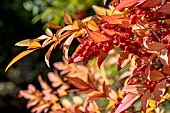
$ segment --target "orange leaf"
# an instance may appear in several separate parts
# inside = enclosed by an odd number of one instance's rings
[[[99,15],[106,15],[107,11],[105,8],[99,6],[93,5],[92,7],[96,14]]]
[[[120,9],[125,7],[129,7],[135,5],[136,6],[141,4],[147,0],[122,0],[124,1],[120,2],[121,3],[117,5],[115,9],[116,11],[116,9]]]
[[[107,39],[107,37],[97,32],[93,31],[90,31],[87,27],[86,29],[88,34],[90,38],[94,40],[94,42],[98,43],[99,42],[108,40]]]
[[[91,20],[89,21],[88,22],[87,26],[90,30],[95,31],[99,31],[100,29],[96,23],[92,20]]]
[[[166,84],[166,79],[163,80],[159,83],[157,84],[153,92],[154,96],[154,100],[155,100],[157,104],[158,106],[158,104],[165,92]]]
[[[102,98],[106,98],[108,97],[104,94],[102,93],[99,93],[95,94],[89,97],[88,101],[97,100]]]
[[[109,35],[116,35],[114,34],[118,35],[121,35],[121,33],[114,30],[106,29],[102,27],[101,27],[103,31]]]
[[[75,77],[66,77],[68,80],[69,81],[76,87],[80,89],[85,89],[90,88],[89,84],[88,84],[79,78]]]
[[[103,92],[107,97],[109,94],[108,86],[107,88],[105,81],[103,84]]]
[[[158,5],[163,1],[161,0],[145,0],[147,1],[143,3],[141,7],[154,7]]]
[[[132,54],[131,54],[127,51],[123,52],[122,51],[118,60],[118,69],[119,71],[128,64],[130,63],[132,56]]]
[[[14,64],[14,63],[22,58],[32,52],[36,50],[37,49],[31,49],[33,50],[28,50],[24,51],[15,57],[8,65],[5,70],[6,72],[10,66]]]
[[[94,77],[92,81],[92,78],[89,74],[88,76],[88,82],[91,87],[91,88],[96,89],[94,82]]]
[[[148,45],[148,50],[153,51],[155,51],[163,49],[167,46],[168,46],[168,44],[164,44],[157,42],[155,42]]]
[[[79,28],[78,21],[74,21],[72,27],[73,30],[78,30]]]
[[[150,93],[151,95],[150,90],[149,88],[142,96],[141,99],[142,108],[145,113],[146,111],[146,107],[147,109],[149,104],[150,98]]]
[[[53,28],[60,28],[62,27],[57,24],[51,23],[53,22],[48,21],[48,24]]]
[[[157,81],[162,79],[166,77],[160,72],[156,70],[152,70],[150,73],[150,80],[153,81]]]
[[[159,9],[158,8],[158,12],[160,12],[170,14],[170,3],[169,2],[164,5]]]
[[[27,49],[33,49],[42,48],[41,44],[38,42],[37,41],[33,41],[32,44],[31,42]]]
[[[163,71],[163,73],[168,74],[170,74],[170,68],[168,67],[169,68],[164,68]]]
[[[64,20],[66,24],[72,24],[72,19],[70,15],[65,11],[64,14]]]
[[[51,53],[54,48],[54,44],[52,44],[50,48],[47,52],[45,56],[45,61],[48,67],[50,67],[49,61]]]

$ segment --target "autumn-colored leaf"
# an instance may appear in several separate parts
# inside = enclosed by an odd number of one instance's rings
[[[103,84],[103,92],[107,97],[109,95],[109,91],[108,86],[107,88],[105,81]]]
[[[48,92],[48,93],[52,91],[51,87],[44,81],[40,75],[39,74],[38,79],[42,89],[46,92]]]
[[[96,14],[99,15],[106,15],[107,11],[105,8],[99,6],[93,5],[92,7]]]
[[[72,27],[73,30],[78,30],[79,28],[78,21],[74,21]]]
[[[48,21],[48,25],[49,23],[50,27],[55,28],[60,28],[62,27],[57,24],[51,23],[53,22]]]
[[[170,74],[170,68],[168,67],[163,69],[163,73],[168,74]]]
[[[19,92],[21,96],[27,99],[33,100],[36,99],[36,96],[31,94],[29,91],[25,90],[22,90]]]
[[[39,101],[39,99],[35,99],[33,100],[29,100],[27,104],[27,108],[29,108],[36,105]]]
[[[91,88],[96,89],[94,82],[94,78],[92,81],[92,78],[89,74],[88,76],[88,82],[91,87]]]
[[[98,43],[99,42],[106,41],[107,39],[107,37],[95,31],[90,31],[87,27],[86,29],[88,34],[90,38],[94,40],[94,42]]]
[[[140,94],[138,94],[128,93],[123,99],[118,107],[115,112],[116,113],[120,113],[125,110],[133,104],[140,96]]]
[[[115,9],[116,11],[116,9],[120,9],[125,7],[129,7],[135,5],[136,6],[141,4],[147,0],[124,0],[120,2],[121,3],[117,5]]]
[[[95,31],[99,31],[100,29],[96,23],[94,22],[96,21],[91,20],[89,21],[88,22],[87,26],[90,30]]]
[[[52,104],[48,103],[42,103],[44,104],[39,104],[32,109],[31,112],[36,112],[40,113],[41,112],[46,108],[47,108]]]
[[[33,49],[42,48],[41,44],[38,42],[37,41],[33,41],[32,44],[31,42],[27,49]]]
[[[36,50],[37,49],[30,49],[32,50],[28,50],[24,51],[15,57],[8,65],[5,70],[6,72],[10,66],[14,64],[14,63],[22,58],[32,52]]]
[[[141,83],[136,83],[132,85],[128,85],[123,88],[122,91],[133,93],[137,94],[141,94],[143,92],[147,89],[147,86],[146,86]]]
[[[161,0],[146,0],[146,2],[145,2],[140,6],[144,8],[145,7],[154,7],[158,5],[163,1]]]
[[[76,87],[80,89],[85,89],[90,88],[89,84],[88,84],[79,78],[75,77],[66,77],[68,80],[69,81]]]
[[[168,46],[168,44],[164,44],[157,42],[155,42],[148,45],[148,50],[153,51],[157,51],[163,49],[167,46]]]
[[[73,40],[74,36],[75,36],[76,32],[74,33],[62,44],[64,56],[65,56],[66,60],[68,60],[68,53],[70,45]]]
[[[65,11],[64,14],[64,20],[66,24],[72,24],[72,19],[70,15]]]
[[[114,30],[106,29],[102,27],[101,27],[103,31],[109,35],[121,35],[121,33]]]
[[[100,56],[99,54],[98,59],[97,62],[99,68],[101,65],[108,55],[109,54],[102,51],[100,51]]]
[[[97,100],[102,98],[106,98],[108,97],[104,94],[102,93],[99,93],[95,94],[89,97],[88,101]]]
[[[150,80],[153,81],[157,81],[162,79],[166,77],[160,72],[156,70],[151,70],[150,73]]]
[[[127,51],[123,52],[121,52],[121,53],[118,60],[118,69],[119,71],[128,64],[130,63],[132,56],[132,54],[131,54]]]
[[[154,100],[155,100],[157,104],[158,106],[158,104],[165,92],[166,84],[166,79],[163,80],[159,83],[157,84],[153,92],[154,96]]]
[[[141,100],[142,108],[145,113],[146,111],[146,110],[148,107],[150,99],[150,89],[149,89],[142,95]]]
[[[167,13],[165,14],[170,14],[170,2],[169,2],[164,5],[159,9],[158,8],[158,12]]]
[[[31,39],[26,39],[21,41],[20,41],[15,44],[15,46],[28,46],[34,41]]]
[[[45,61],[48,67],[50,67],[49,61],[51,53],[54,48],[54,44],[52,44],[50,48],[47,52],[45,56]]]
[[[52,31],[48,28],[45,30],[45,32],[48,36],[52,37],[53,35]]]

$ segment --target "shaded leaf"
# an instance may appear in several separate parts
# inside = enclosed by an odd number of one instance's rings
[[[88,22],[87,26],[90,30],[95,31],[99,31],[100,29],[96,23],[94,22],[96,21],[91,20],[89,21]]]
[[[168,74],[170,74],[170,68],[168,67],[163,69],[163,73]]]
[[[64,20],[66,24],[72,24],[72,19],[70,15],[65,11],[64,14]]]
[[[168,46],[168,44],[164,44],[157,42],[155,42],[148,45],[148,50],[153,51],[155,51],[163,49],[167,46]]]
[[[34,41],[31,39],[26,39],[21,41],[20,41],[15,44],[15,46],[28,46]]]
[[[90,31],[87,27],[86,29],[89,36],[93,41],[97,43],[102,41],[106,41],[107,39],[107,37],[97,32],[93,31]]]
[[[50,107],[50,103],[42,103],[44,104],[39,104],[32,109],[31,112],[38,112],[38,113],[42,112],[45,108],[49,108]]]
[[[5,70],[6,72],[10,66],[14,64],[14,63],[22,58],[32,52],[36,50],[37,49],[33,49],[31,50],[27,50],[22,52],[13,59],[8,65]]]
[[[100,56],[99,54],[98,59],[97,62],[99,68],[101,65],[108,55],[109,54],[102,51],[100,51]]]
[[[160,72],[156,70],[151,70],[150,73],[150,80],[153,81],[157,81],[162,79],[166,77]]]
[[[105,81],[103,84],[103,93],[107,96],[109,96],[109,91],[108,86],[107,88]]]
[[[140,96],[140,94],[136,94],[130,93],[126,95],[123,99],[121,103],[116,110],[115,113],[120,113],[125,110],[133,104]]]
[[[80,89],[86,89],[90,88],[89,84],[88,84],[79,78],[75,77],[66,77],[68,80],[69,81],[76,87]]]
[[[170,14],[170,3],[169,2],[164,5],[159,9],[158,8],[158,12],[167,13],[165,14]]]
[[[158,106],[158,104],[165,92],[166,84],[166,79],[163,80],[159,83],[157,84],[153,92],[154,96],[154,100],[155,100],[157,104]]]
[[[34,99],[36,100],[29,100],[27,104],[27,108],[29,108],[36,105],[39,101],[39,99]]]
[[[149,89],[142,95],[141,100],[142,108],[145,113],[146,111],[146,110],[148,107],[150,99],[150,89]]]

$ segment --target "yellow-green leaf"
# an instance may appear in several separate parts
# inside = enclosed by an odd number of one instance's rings
[[[26,39],[21,41],[20,41],[15,44],[15,46],[28,46],[34,41],[31,39]]]
[[[37,49],[33,49],[31,50],[27,50],[22,52],[13,59],[8,65],[5,70],[6,72],[10,66],[14,64],[14,63],[22,58],[32,52],[36,50]]]

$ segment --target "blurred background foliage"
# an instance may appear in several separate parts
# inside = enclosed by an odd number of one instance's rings
[[[0,0],[0,13],[1,14],[0,19],[0,73],[1,77],[0,82],[0,111],[3,113],[12,112],[16,112],[21,113],[19,112],[29,113],[30,111],[26,109],[26,100],[18,99],[17,94],[18,96],[18,91],[22,89],[26,89],[27,85],[31,83],[38,86],[37,78],[38,74],[45,76],[51,70],[47,68],[46,64],[44,62],[44,57],[46,50],[42,50],[33,53],[24,58],[18,62],[8,70],[8,72],[4,72],[5,68],[10,61],[18,54],[26,48],[14,47],[16,42],[29,38],[35,38],[45,33],[43,27],[47,27],[46,21],[51,21],[59,24],[64,26],[63,17],[64,11],[67,11],[72,17],[77,19],[81,19],[89,15],[93,15],[94,13],[91,7],[93,4],[98,5],[102,5],[102,0]],[[56,50],[58,51],[54,52],[51,59],[52,63],[61,60],[61,50]],[[71,48],[75,48],[74,46]]]

